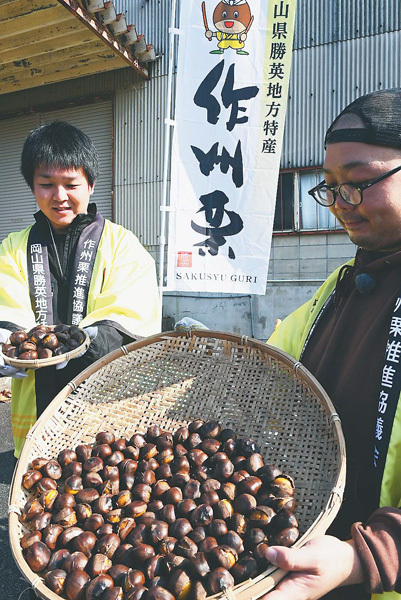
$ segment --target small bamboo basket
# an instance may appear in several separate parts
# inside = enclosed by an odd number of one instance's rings
[[[302,546],[307,540],[325,533],[340,508],[345,482],[345,444],[339,418],[328,396],[313,376],[300,364],[285,353],[248,337],[214,331],[194,330],[187,334],[173,332],[161,334],[135,342],[102,358],[67,385],[56,397],[29,432],[15,471],[10,493],[9,529],[12,552],[21,572],[34,589],[38,597],[48,600],[60,600],[58,596],[45,586],[41,577],[31,571],[22,554],[19,540],[27,531],[18,516],[30,495],[21,485],[22,477],[34,457],[55,458],[63,448],[73,448],[80,443],[92,443],[99,431],[108,430],[126,438],[138,431],[145,432],[150,425],[157,423],[164,429],[173,431],[197,418],[217,420],[222,426],[234,429],[240,437],[252,437],[260,448],[266,463],[276,464],[294,477],[296,486],[296,513],[301,535],[295,546]],[[257,599],[274,587],[285,573],[273,565],[260,575],[213,597],[240,600]]]
[[[83,342],[77,347],[69,351],[59,355],[44,359],[23,360],[18,358],[11,358],[7,356],[0,351],[0,355],[4,360],[5,363],[11,366],[21,369],[36,369],[44,367],[53,366],[80,356],[88,349],[91,341],[87,332],[83,331],[85,338]]]

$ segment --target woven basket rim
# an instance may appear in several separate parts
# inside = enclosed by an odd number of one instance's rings
[[[22,360],[17,358],[11,358],[7,356],[0,351],[0,355],[4,362],[13,367],[21,369],[35,369],[56,365],[75,358],[88,349],[91,341],[88,334],[85,330],[81,330],[85,333],[85,338],[82,344],[75,348],[65,353],[45,359]]]
[[[312,374],[299,362],[283,351],[253,338],[237,334],[210,330],[193,330],[185,334],[175,331],[165,332],[133,342],[110,353],[94,363],[66,385],[52,401],[28,433],[12,478],[9,497],[9,534],[12,553],[19,569],[38,595],[47,600],[57,600],[61,598],[44,585],[43,578],[30,569],[22,554],[17,529],[20,510],[17,497],[22,477],[25,472],[28,458],[35,439],[50,417],[62,404],[69,395],[85,380],[106,365],[131,352],[158,342],[181,337],[195,338],[199,337],[225,340],[259,350],[263,353],[267,353],[282,362],[297,377],[303,380],[310,389],[318,396],[329,413],[338,442],[340,464],[337,476],[326,505],[306,532],[297,541],[293,547],[300,547],[313,538],[324,534],[334,519],[340,508],[345,485],[346,469],[346,458],[345,441],[339,417],[332,402],[324,389]],[[267,570],[250,580],[241,583],[223,593],[207,597],[215,599],[230,598],[234,600],[249,600],[250,596],[255,600],[270,590],[285,576],[286,572],[272,565]]]

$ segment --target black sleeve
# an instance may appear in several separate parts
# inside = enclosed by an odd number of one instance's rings
[[[57,371],[59,382],[58,386],[59,390],[70,381],[76,377],[79,373],[98,360],[110,352],[119,348],[123,345],[133,340],[118,330],[113,325],[101,323],[96,323],[90,326],[92,327],[96,326],[98,329],[97,337],[92,340],[88,349],[82,357],[70,360],[65,368]]]

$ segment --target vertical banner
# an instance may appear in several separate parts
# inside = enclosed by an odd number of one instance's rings
[[[266,285],[290,71],[296,0],[183,0],[181,4],[175,123],[172,154],[168,249],[167,288],[171,290],[264,294]]]

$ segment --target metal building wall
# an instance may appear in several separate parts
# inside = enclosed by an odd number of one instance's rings
[[[357,97],[375,90],[401,86],[400,60],[401,56],[401,30],[392,32],[296,50],[293,54],[286,124],[281,161],[282,168],[290,168],[322,165],[324,149],[323,145],[325,132],[336,115],[348,104]]]
[[[345,40],[354,39],[394,31],[401,29],[401,13],[399,0],[298,0],[297,4],[296,27],[294,38],[294,48],[298,49]]]

